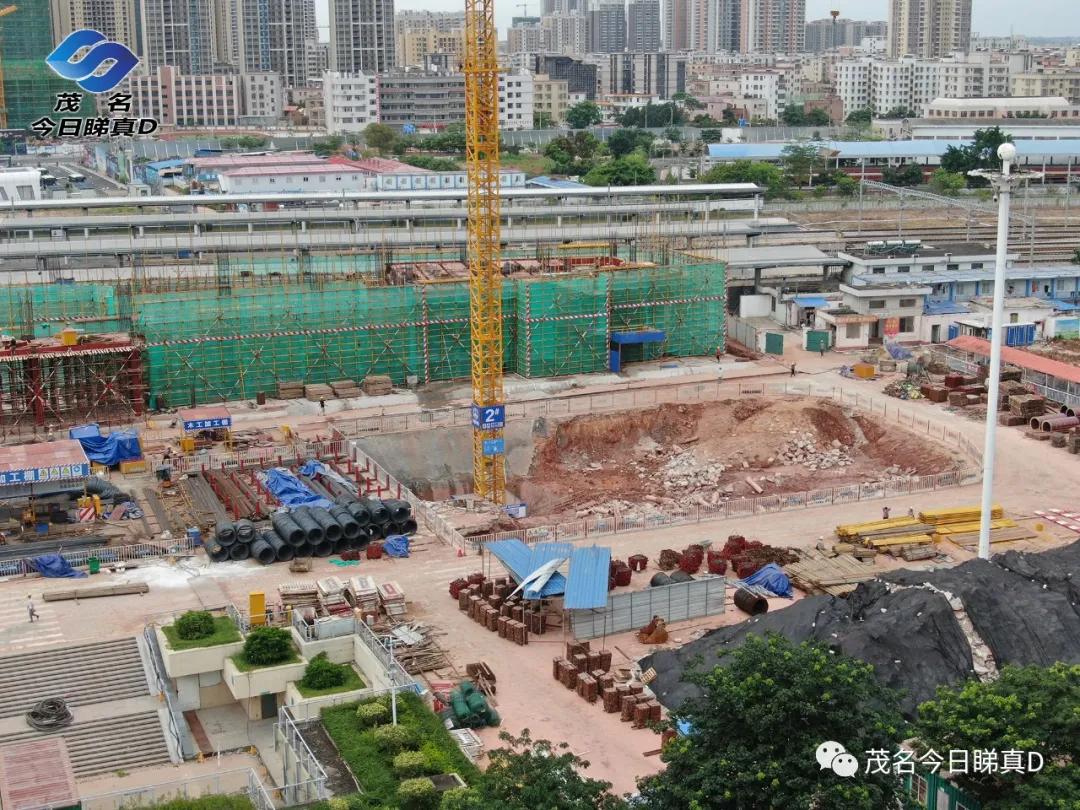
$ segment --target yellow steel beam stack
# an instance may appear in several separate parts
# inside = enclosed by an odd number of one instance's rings
[[[503,427],[505,418],[502,372],[502,327],[500,253],[498,45],[494,14],[494,0],[466,0],[465,63],[466,89],[466,151],[468,178],[468,225],[467,242],[470,288],[470,341],[473,397],[473,433],[474,493],[494,503],[503,503],[505,493],[505,476]]]

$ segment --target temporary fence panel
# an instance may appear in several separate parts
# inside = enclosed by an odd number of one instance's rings
[[[625,593],[614,593],[609,596],[607,607],[600,609],[570,611],[574,634],[580,641],[643,627],[649,623],[653,616],[659,616],[669,623],[723,613],[725,600],[725,580],[720,577],[710,577],[692,581]]]

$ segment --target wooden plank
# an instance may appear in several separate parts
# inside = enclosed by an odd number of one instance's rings
[[[64,601],[122,595],[142,594],[149,592],[149,586],[145,583],[131,583],[133,584],[103,586],[68,590],[47,592],[43,594],[43,600],[47,602]]]

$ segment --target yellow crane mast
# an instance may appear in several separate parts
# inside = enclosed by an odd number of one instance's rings
[[[0,52],[0,129],[6,129],[8,125],[8,119],[6,103],[6,95],[4,87],[4,78],[2,56]],[[5,17],[17,11],[17,5],[9,5],[0,9],[0,18]],[[2,34],[3,32],[0,27],[0,51],[2,51],[3,43]]]
[[[475,494],[493,503],[502,504],[505,497],[504,427],[502,313],[500,248],[499,141],[499,73],[497,53],[497,32],[494,19],[494,0],[466,0],[465,61],[466,93],[466,149],[468,180],[467,252],[469,265],[473,448]]]

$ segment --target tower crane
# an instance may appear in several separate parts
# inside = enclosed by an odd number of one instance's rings
[[[502,313],[500,248],[499,87],[496,28],[494,18],[494,0],[466,0],[465,51],[466,107],[466,150],[468,181],[467,252],[469,271],[474,493],[495,504],[503,504],[505,497],[505,472]]]
[[[6,129],[8,125],[8,117],[6,103],[6,95],[4,87],[4,78],[2,58],[2,53],[0,53],[0,129]],[[17,11],[18,7],[15,5],[8,5],[0,9],[0,18],[5,17]],[[2,27],[0,27],[0,52],[2,49]]]

